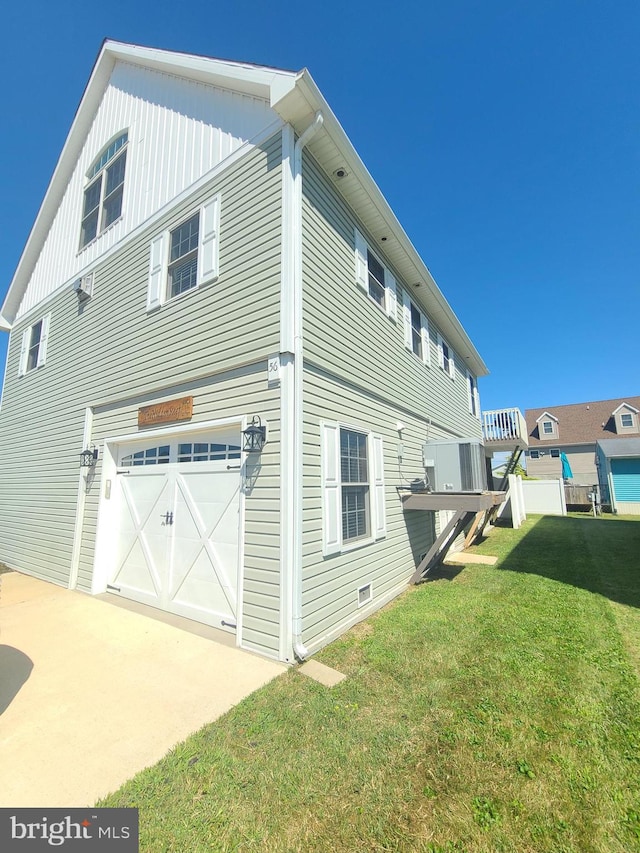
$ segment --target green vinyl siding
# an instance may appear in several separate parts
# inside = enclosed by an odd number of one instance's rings
[[[466,367],[460,354],[455,352],[455,382],[438,365],[437,328],[419,300],[419,289],[413,288],[409,297],[429,320],[431,366],[427,366],[405,347],[402,309],[404,284],[385,258],[381,242],[377,244],[365,233],[369,242],[394,275],[398,286],[398,312],[396,321],[391,320],[355,282],[354,236],[356,228],[364,233],[361,225],[310,156],[305,153],[303,165],[303,277],[305,359],[363,387],[373,389],[386,400],[430,420],[435,426],[452,436],[481,437],[480,420],[469,413]]]
[[[403,513],[396,487],[405,486],[422,472],[422,447],[428,427],[426,423],[407,414],[403,416],[403,459],[398,459],[397,409],[392,405],[382,403],[366,391],[315,368],[307,367],[304,374],[304,422],[303,445],[305,468],[303,487],[303,639],[308,648],[321,643],[341,624],[358,617],[357,589],[368,582],[373,586],[373,607],[386,596],[398,591],[406,584],[419,560],[433,542],[435,518],[432,513]],[[387,534],[382,539],[330,557],[323,557],[322,532],[321,424],[324,420],[337,422],[357,430],[370,431],[383,437],[386,520]]]
[[[355,282],[355,228],[364,233],[361,225],[310,156],[304,154],[303,193],[304,474],[303,493],[303,641],[312,651],[402,589],[442,525],[439,513],[403,512],[397,489],[425,476],[421,446],[428,440],[482,436],[479,419],[470,414],[465,363],[455,350],[455,382],[439,366],[437,346],[439,331],[429,317],[431,366],[426,365],[405,347],[403,316],[403,283],[378,246],[367,239],[398,281],[398,316],[394,323]],[[386,532],[384,537],[328,557],[323,556],[321,422],[325,420],[383,437]],[[371,583],[374,599],[362,609],[358,607],[358,587]],[[416,291],[408,295],[427,317]],[[398,420],[405,424],[401,436],[397,431]]]
[[[194,395],[194,420],[266,412],[272,430],[256,492],[247,498],[246,580],[268,585],[251,588],[245,599],[245,626],[253,644],[270,654],[278,653],[278,552],[279,519],[278,448],[279,393],[267,390],[266,357],[279,349],[281,202],[280,133],[253,150],[101,262],[95,264],[93,297],[81,305],[71,289],[59,290],[41,311],[52,314],[46,366],[17,377],[23,329],[41,317],[36,308],[11,333],[0,423],[0,460],[5,473],[0,481],[0,508],[5,522],[0,529],[0,559],[8,565],[65,585],[69,578],[78,493],[80,453],[87,405],[95,408],[95,441],[109,433],[106,415],[112,405],[113,429],[135,431],[132,411],[123,400],[142,405],[156,397],[170,399],[179,387]],[[146,309],[151,238],[182,221],[214,194],[220,194],[219,278],[148,313]],[[101,462],[87,497],[80,556],[79,587],[90,589]],[[255,523],[257,535],[249,534]]]

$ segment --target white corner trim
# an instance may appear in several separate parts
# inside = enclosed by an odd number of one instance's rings
[[[302,286],[302,150],[312,136],[323,126],[323,116],[319,112],[296,142],[293,129],[289,124],[284,127],[282,133],[282,264],[280,332],[281,364],[281,473],[280,582],[280,654],[282,660],[304,659],[308,654],[302,643],[302,497],[303,475],[303,336],[302,313],[303,309]]]

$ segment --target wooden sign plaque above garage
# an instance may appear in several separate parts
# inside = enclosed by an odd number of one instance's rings
[[[175,422],[191,420],[193,412],[193,396],[181,398],[143,407],[138,409],[138,427],[146,427]]]

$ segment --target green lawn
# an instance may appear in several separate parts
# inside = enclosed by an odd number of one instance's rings
[[[542,518],[529,520],[521,530],[498,529],[475,550],[500,557],[497,567],[471,566],[415,588],[325,650],[318,658],[348,675],[348,679],[329,691],[292,669],[190,739],[99,805],[140,807],[141,849],[144,853],[226,851],[444,851],[534,853],[631,853],[640,849],[640,519]]]

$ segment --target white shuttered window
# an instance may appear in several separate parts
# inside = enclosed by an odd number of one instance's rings
[[[385,489],[383,455],[383,440],[381,436],[333,423],[322,423],[321,428],[322,476],[323,554],[327,556],[386,536]]]
[[[431,365],[431,349],[427,318],[411,300],[405,290],[403,296],[403,318],[405,347],[412,352],[427,365]]]
[[[46,363],[47,350],[50,322],[50,314],[48,314],[23,331],[19,364],[18,375],[22,376],[31,371],[41,367]]]
[[[381,261],[369,246],[363,235],[356,229],[354,234],[355,254],[355,277],[356,283],[380,309],[384,311],[390,319],[397,321],[397,281],[391,272]]]
[[[154,237],[150,243],[147,306],[148,311],[159,307],[167,301],[215,280],[219,272],[219,238],[220,196],[217,195],[205,203],[195,212],[171,229]]]

